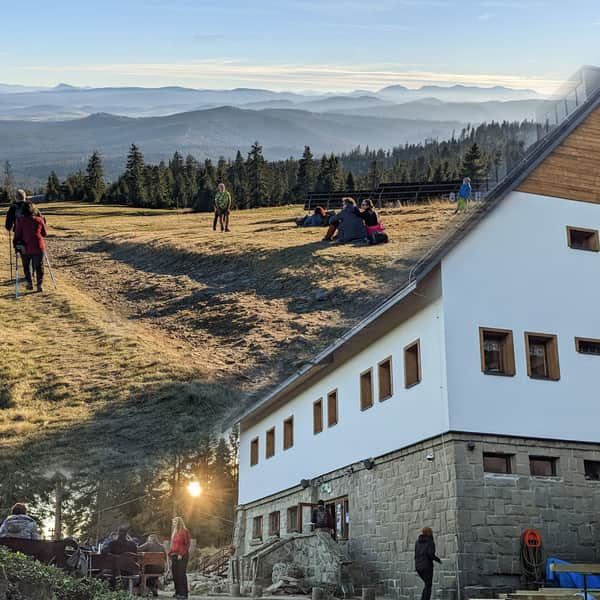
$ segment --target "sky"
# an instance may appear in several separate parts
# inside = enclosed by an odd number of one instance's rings
[[[139,86],[154,87],[176,85],[197,88],[227,89],[235,87],[257,87],[283,91],[319,90],[324,91],[376,90],[387,85],[401,84],[413,87],[430,84],[504,85],[549,93],[583,64],[600,64],[600,0],[373,0],[102,0],[95,2],[64,0],[30,0],[23,2],[0,0],[3,25],[0,40],[0,83],[50,87],[61,82],[79,86]]]

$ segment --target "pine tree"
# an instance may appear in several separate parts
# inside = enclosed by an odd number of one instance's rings
[[[353,192],[356,188],[354,178],[352,171],[349,171],[347,176],[346,178],[345,187],[346,191]]]
[[[15,180],[11,163],[7,160],[4,164],[3,175],[3,181],[4,195],[8,201],[13,202],[15,198],[16,188]]]
[[[469,177],[474,181],[479,181],[485,177],[485,167],[482,155],[478,145],[475,141],[469,149],[463,160],[462,167],[462,177]]]
[[[46,190],[45,192],[47,201],[55,201],[59,199],[60,195],[60,183],[56,174],[55,171],[51,171],[47,181]]]
[[[247,208],[248,204],[247,189],[247,181],[244,160],[240,151],[238,149],[234,163],[229,170],[228,177],[229,189],[232,196],[232,203],[235,208]]]
[[[252,146],[246,162],[246,169],[248,184],[248,206],[251,208],[267,205],[267,186],[265,160],[262,154],[262,147],[257,140]]]
[[[91,156],[88,162],[86,173],[84,188],[84,199],[89,202],[99,203],[102,199],[106,187],[103,176],[103,169],[101,157],[98,151],[95,151]]]
[[[136,145],[132,143],[127,158],[127,163],[125,176],[125,180],[127,184],[128,192],[128,196],[127,203],[133,206],[147,206],[147,198],[146,185],[144,179],[144,160],[143,155]]]

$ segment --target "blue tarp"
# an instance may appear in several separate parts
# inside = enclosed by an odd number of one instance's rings
[[[546,562],[546,579],[549,584],[556,587],[567,588],[574,588],[583,589],[583,575],[575,573],[556,573],[551,570],[550,565],[553,564],[570,564],[569,562],[554,558],[548,558]],[[600,575],[589,575],[586,577],[588,589],[600,589]],[[593,598],[589,593],[588,595],[588,600]]]

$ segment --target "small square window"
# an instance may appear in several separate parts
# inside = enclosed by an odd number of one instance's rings
[[[280,536],[280,511],[274,511],[269,514],[269,536]]]
[[[252,537],[255,540],[263,540],[263,516],[258,516],[253,518],[253,522]]]
[[[556,380],[560,379],[557,336],[555,335],[532,333],[525,333],[527,364],[529,377],[537,379]]]
[[[284,434],[283,449],[286,450],[292,447],[294,443],[293,415],[284,421]]]
[[[557,459],[554,457],[540,457],[532,456],[529,458],[530,468],[530,474],[533,476],[556,476],[557,472]]]
[[[404,348],[404,361],[405,383],[405,387],[409,388],[421,382],[420,345],[419,339]]]
[[[328,425],[328,427],[335,426],[338,422],[338,398],[337,389],[327,394]]]
[[[600,356],[600,340],[596,339],[579,338],[575,338],[576,350],[578,353],[591,355]]]
[[[484,472],[500,474],[508,474],[512,473],[512,462],[511,457],[513,456],[509,454],[493,453],[483,453],[483,460]]]
[[[585,478],[591,480],[595,480],[600,481],[600,461],[584,460],[584,466]]]
[[[600,239],[598,230],[581,228],[567,227],[568,246],[577,250],[584,250],[596,252],[600,251]]]
[[[254,466],[258,464],[259,458],[259,438],[257,437],[252,440],[250,444],[250,466]]]
[[[392,359],[389,357],[378,364],[378,378],[379,396],[379,400],[383,401],[393,396],[392,371]]]
[[[267,459],[275,455],[275,428],[272,428],[266,432],[266,457]]]
[[[373,406],[373,396],[372,373],[372,368],[360,374],[360,407],[363,411],[368,409]]]
[[[515,367],[514,352],[513,335],[511,330],[484,328],[479,328],[480,338],[481,362],[481,369],[483,373],[493,375],[506,375],[511,376],[515,375]]]
[[[313,403],[313,432],[315,435],[323,431],[323,403],[321,398]]]
[[[299,532],[298,514],[299,516],[298,506],[292,506],[287,509],[287,533]]]

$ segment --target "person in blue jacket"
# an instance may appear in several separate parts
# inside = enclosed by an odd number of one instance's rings
[[[471,185],[471,180],[469,177],[465,177],[462,184],[459,189],[457,203],[457,207],[454,214],[467,209],[467,203],[470,198],[472,190]]]

